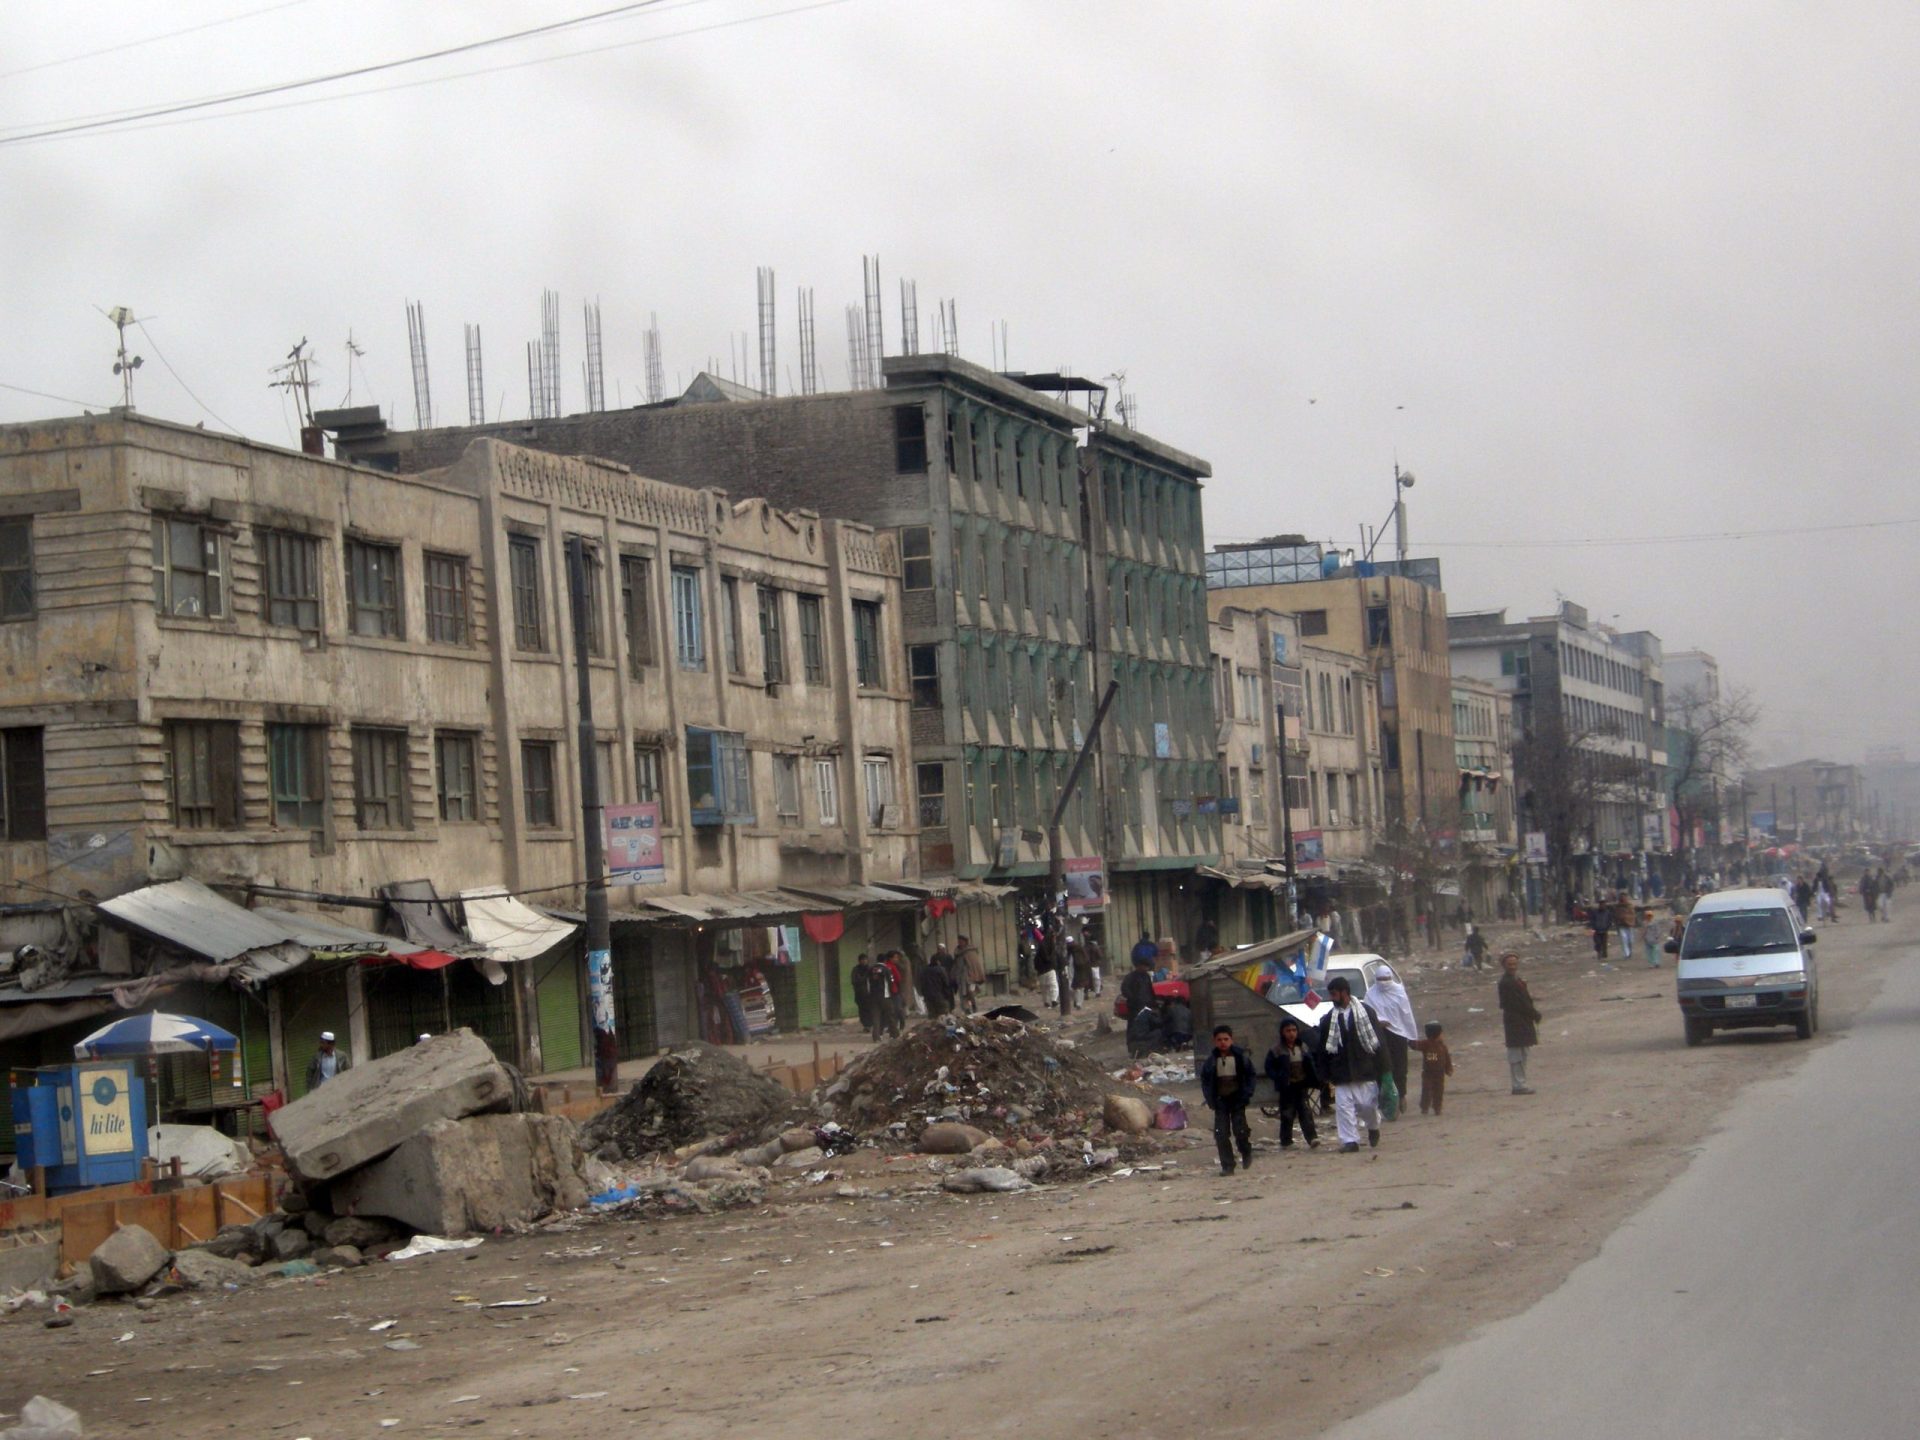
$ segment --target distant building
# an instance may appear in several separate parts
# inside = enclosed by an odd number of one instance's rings
[[[1839,845],[1868,838],[1865,774],[1861,766],[1810,758],[1791,764],[1753,769],[1744,779],[1750,809],[1763,817],[1756,828],[1768,830],[1779,842],[1805,845]]]
[[[1573,743],[1605,761],[1608,777],[1601,786],[1584,834],[1571,837],[1576,853],[1574,884],[1609,886],[1633,875],[1648,875],[1670,846],[1664,773],[1667,765],[1665,689],[1659,638],[1649,632],[1624,632],[1591,621],[1584,608],[1567,601],[1553,614],[1509,622],[1504,610],[1460,613],[1449,617],[1453,670],[1458,677],[1483,682],[1511,697],[1515,731],[1524,735],[1546,714],[1558,715]],[[1523,776],[1519,831],[1544,827],[1526,813]]]
[[[1521,898],[1519,891],[1512,760],[1513,728],[1511,695],[1490,682],[1456,677],[1453,683],[1454,730],[1459,782],[1462,898],[1480,920],[1500,914],[1502,900],[1517,907]]]
[[[1298,616],[1303,645],[1338,651],[1365,660],[1377,683],[1381,753],[1381,807],[1386,825],[1444,841],[1452,823],[1458,781],[1453,750],[1451,684],[1446,609],[1437,561],[1331,566],[1316,545],[1283,537],[1246,545],[1219,545],[1208,555],[1208,605],[1278,609]]]

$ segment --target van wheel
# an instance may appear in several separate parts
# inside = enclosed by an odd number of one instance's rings
[[[1796,1038],[1803,1040],[1811,1039],[1815,1028],[1813,1012],[1809,1010],[1802,1012],[1795,1017],[1794,1023]]]
[[[1685,1042],[1689,1047],[1698,1046],[1704,1042],[1710,1032],[1710,1027],[1696,1021],[1689,1019],[1684,1022]]]

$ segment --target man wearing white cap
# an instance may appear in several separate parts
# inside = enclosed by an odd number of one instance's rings
[[[324,1083],[349,1069],[350,1063],[347,1056],[337,1051],[334,1033],[330,1031],[321,1031],[318,1048],[309,1065],[306,1077],[306,1085],[309,1093],[318,1088]]]

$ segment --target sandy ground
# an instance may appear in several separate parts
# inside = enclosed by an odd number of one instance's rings
[[[1687,1161],[1733,1091],[1810,1053],[1786,1031],[1746,1032],[1691,1051],[1683,1047],[1670,970],[1596,969],[1584,937],[1563,932],[1528,946],[1527,974],[1547,1018],[1532,1065],[1537,1097],[1509,1096],[1491,976],[1427,970],[1411,979],[1420,1018],[1445,1021],[1458,1066],[1442,1120],[1412,1115],[1388,1127],[1375,1155],[1276,1150],[1269,1121],[1251,1173],[1219,1177],[1204,1124],[1169,1151],[1175,1167],[1103,1183],[1073,1183],[1018,1196],[836,1199],[831,1185],[781,1193],[760,1210],[651,1223],[588,1218],[566,1229],[490,1240],[473,1251],[258,1287],[236,1295],[90,1307],[64,1332],[25,1315],[5,1324],[0,1410],[41,1391],[78,1408],[90,1435],[124,1435],[153,1424],[177,1434],[334,1437],[388,1434],[503,1436],[711,1436],[721,1425],[767,1438],[1130,1435],[1208,1429],[1219,1435],[1309,1434],[1409,1387],[1437,1349],[1545,1294]],[[1823,931],[1823,1045],[1836,1043],[1915,933],[1909,905],[1893,926],[1849,923]],[[869,1190],[911,1183],[918,1167],[906,1160],[859,1179]]]

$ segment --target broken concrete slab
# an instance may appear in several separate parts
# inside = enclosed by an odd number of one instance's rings
[[[88,1259],[96,1293],[103,1295],[124,1294],[140,1289],[167,1265],[170,1257],[168,1250],[150,1232],[138,1226],[122,1224],[96,1248]]]
[[[505,1108],[511,1100],[512,1080],[483,1040],[463,1027],[351,1069],[273,1114],[273,1133],[282,1144],[290,1170],[307,1182],[330,1180],[386,1155],[430,1124]]]
[[[51,1241],[23,1238],[21,1243],[0,1248],[0,1294],[45,1288],[54,1279],[59,1261],[59,1245]],[[24,1238],[31,1232],[20,1232]]]
[[[228,1284],[248,1285],[258,1278],[257,1272],[243,1261],[224,1258],[204,1250],[188,1249],[180,1252],[174,1257],[172,1269],[188,1289],[219,1290]]]
[[[380,1216],[354,1216],[334,1218],[324,1227],[324,1239],[327,1246],[336,1249],[347,1247],[363,1250],[386,1241],[404,1238],[402,1227]]]
[[[429,1235],[454,1236],[525,1223],[553,1211],[584,1207],[588,1195],[581,1174],[582,1156],[573,1124],[563,1118],[529,1113],[434,1121],[382,1159],[337,1181],[330,1196],[335,1210],[357,1216],[384,1216]]]

